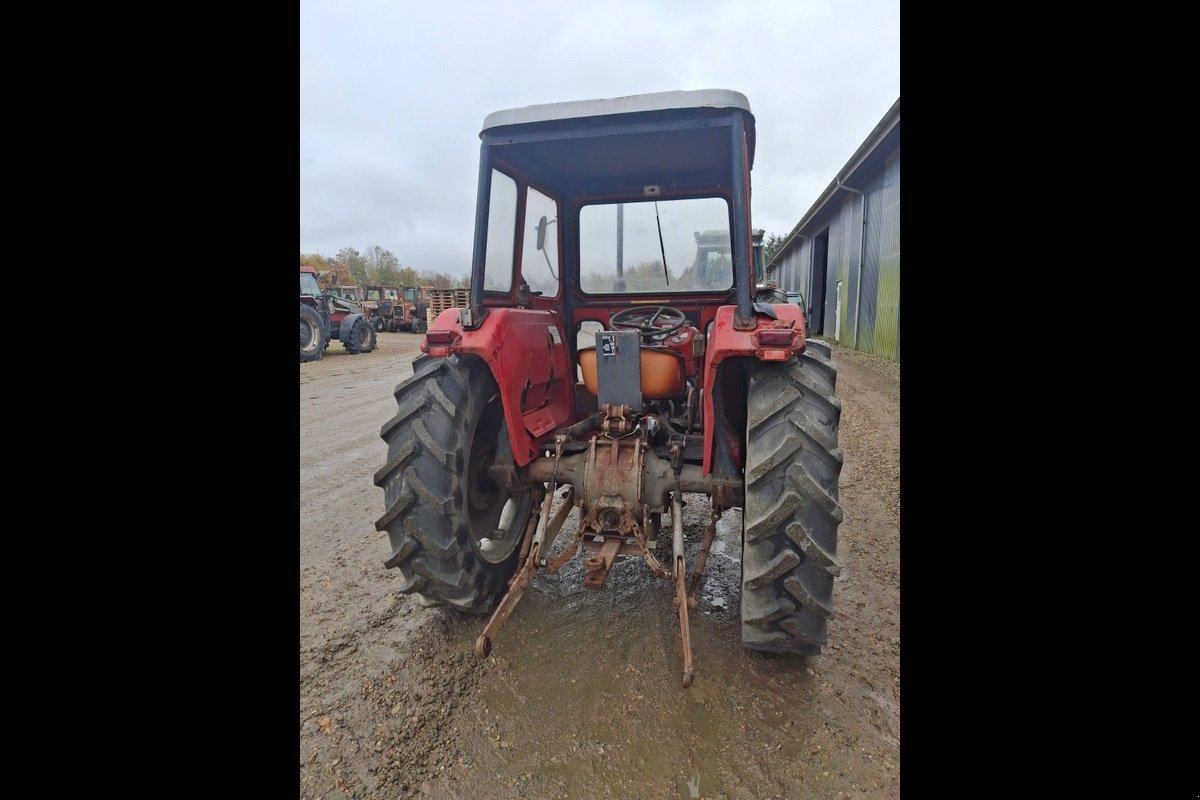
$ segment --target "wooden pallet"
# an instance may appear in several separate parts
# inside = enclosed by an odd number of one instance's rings
[[[432,326],[435,319],[445,310],[451,308],[461,308],[469,306],[469,289],[430,289],[429,293],[430,297],[430,305],[427,311],[427,328]]]

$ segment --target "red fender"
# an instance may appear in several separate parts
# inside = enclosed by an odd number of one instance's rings
[[[523,467],[539,455],[539,443],[559,428],[571,424],[574,372],[568,361],[566,344],[558,314],[549,311],[505,308],[489,308],[478,329],[464,330],[459,319],[459,308],[450,308],[440,313],[427,332],[421,350],[431,356],[444,357],[454,353],[475,355],[488,364],[501,392],[515,465]]]
[[[760,314],[756,316],[757,327],[752,330],[738,330],[733,327],[735,306],[722,306],[717,311],[711,331],[707,339],[703,383],[704,452],[703,472],[706,476],[711,471],[713,458],[714,414],[713,393],[720,364],[730,357],[746,357],[766,362],[784,362],[796,357],[805,350],[806,332],[802,309],[794,304],[772,304],[776,319]],[[740,440],[742,432],[729,432]]]

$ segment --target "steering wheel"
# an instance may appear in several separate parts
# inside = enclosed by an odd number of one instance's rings
[[[639,331],[645,339],[661,338],[673,333],[688,324],[688,320],[680,310],[666,306],[646,306],[626,309],[616,313],[610,317],[610,328],[627,328]]]

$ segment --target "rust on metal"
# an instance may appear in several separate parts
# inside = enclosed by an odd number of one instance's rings
[[[546,565],[547,571],[556,572],[574,556],[579,548],[584,534],[598,513],[599,508],[593,507],[580,523],[576,532],[573,543],[555,558]]]
[[[676,602],[678,609],[684,662],[683,667],[682,686],[687,689],[692,684],[694,676],[694,669],[691,650],[687,598],[685,593],[684,562],[683,556],[679,554],[676,558]]]
[[[627,508],[622,507],[620,511],[622,521],[615,533],[620,534],[622,543],[619,550],[619,554],[641,555],[654,575],[661,578],[669,578],[667,572],[648,549],[646,545],[646,539],[636,519]],[[584,549],[599,549],[600,545],[593,537],[584,539],[583,544]],[[598,523],[594,523],[591,527],[603,536],[611,536],[614,532],[610,530],[602,530]]]
[[[507,620],[530,584],[537,569],[537,562],[541,543],[535,542],[532,546],[529,556],[520,569],[514,582],[497,607],[475,644],[475,652],[481,658],[485,658],[490,654],[492,647],[492,639]]]
[[[692,575],[687,595],[688,609],[695,609],[697,605],[696,593],[716,531],[716,525],[719,513],[714,510],[699,553]]]
[[[643,520],[642,529],[645,533],[646,542],[645,547],[650,548],[656,545],[657,533],[657,526],[655,516],[651,513],[648,505],[643,504]]]
[[[676,590],[675,601],[678,610],[683,656],[683,664],[682,687],[687,688],[693,683],[694,673],[690,636],[687,595],[685,585],[685,566],[682,521],[682,504],[680,492],[674,492],[671,496],[672,508],[673,556],[674,578]]]
[[[631,406],[624,404],[605,404],[600,408],[604,415],[604,419],[601,424],[601,430],[607,434],[624,435],[633,431],[636,425]]]
[[[492,647],[492,639],[507,620],[529,586],[539,566],[540,556],[548,528],[551,522],[550,511],[557,484],[552,478],[542,498],[541,513],[537,515],[536,529],[529,550],[507,592],[498,605],[475,644],[475,652],[480,658],[485,658],[490,654]]]
[[[594,591],[602,589],[619,557],[641,556],[655,577],[671,580],[675,585],[674,602],[678,609],[683,661],[683,687],[690,687],[694,676],[688,611],[696,607],[695,593],[715,534],[716,509],[710,524],[689,587],[684,553],[682,515],[684,489],[699,481],[726,500],[734,499],[720,479],[696,474],[697,467],[681,463],[686,440],[680,436],[671,442],[670,461],[664,461],[648,446],[647,429],[638,425],[628,406],[604,406],[600,434],[591,438],[586,454],[563,457],[564,434],[557,434],[553,458],[543,458],[529,467],[528,478],[547,483],[543,494],[534,501],[540,503],[540,513],[530,520],[523,535],[520,566],[507,591],[475,643],[476,654],[485,658],[491,651],[494,638],[528,588],[540,567],[556,572],[576,555],[584,554],[584,588]],[[673,567],[668,571],[648,549],[646,532],[656,536],[654,514],[662,511],[668,502],[672,513]],[[570,546],[547,563],[545,556],[576,503],[578,489],[582,516]],[[570,486],[554,515],[550,515],[559,477]],[[492,473],[499,483],[514,480],[506,470],[496,470]]]
[[[524,564],[528,555],[534,537],[534,533],[539,519],[539,514],[531,514],[526,526],[522,541],[518,564]],[[515,573],[508,581],[507,586],[511,587],[515,581],[519,573]],[[540,504],[543,498],[537,495],[537,490],[535,490],[535,504]]]
[[[623,542],[623,538],[618,536],[607,536],[604,540],[598,555],[589,557],[586,561],[587,573],[584,579],[584,587],[591,590],[601,590],[605,582]]]
[[[713,507],[721,509],[743,505],[743,491],[742,487],[726,480],[713,480],[711,487],[711,496]]]
[[[637,465],[641,473],[641,497],[654,507],[667,503],[666,497],[670,491],[705,494],[713,497],[713,504],[722,508],[738,507],[742,505],[743,489],[740,480],[721,477],[715,473],[703,474],[701,465],[684,463],[678,477],[673,474],[669,461],[661,458],[650,448],[644,448],[641,457],[645,463]],[[604,437],[592,437],[587,451],[563,456],[559,462],[552,456],[542,457],[530,463],[525,469],[526,481],[547,482],[554,478],[558,483],[575,485],[580,491],[583,508],[590,508],[592,503],[589,486],[595,473],[596,445]]]
[[[543,552],[548,550],[560,531],[567,517],[575,505],[575,489],[572,485],[564,496],[562,504],[548,524],[546,529],[542,548]]]
[[[510,464],[491,464],[487,469],[490,476],[496,483],[499,488],[510,494],[514,493],[525,488],[525,484],[519,480],[515,467]]]
[[[643,557],[651,571],[655,576],[664,579],[669,577],[666,571],[653,555],[647,546],[647,542],[644,533],[631,517],[631,528],[640,553]]]

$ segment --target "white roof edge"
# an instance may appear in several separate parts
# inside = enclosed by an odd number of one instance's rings
[[[482,131],[501,126],[605,115],[669,109],[701,107],[726,108],[735,108],[751,113],[748,100],[741,92],[721,89],[705,89],[701,90],[681,90],[625,96],[616,98],[573,101],[534,105],[490,113],[485,118]]]

